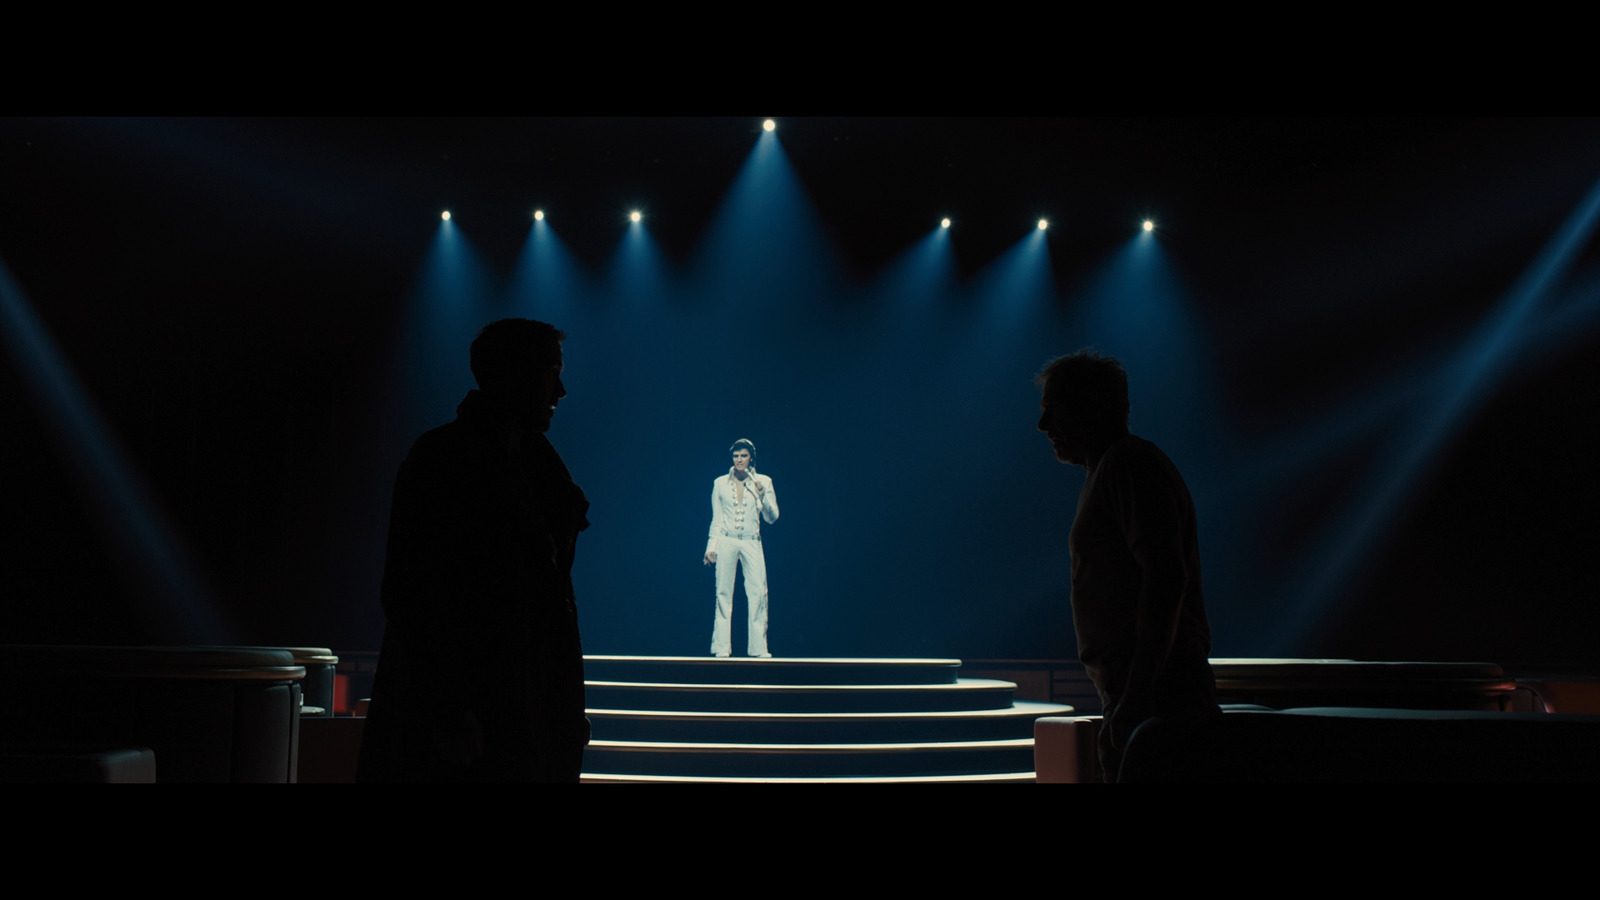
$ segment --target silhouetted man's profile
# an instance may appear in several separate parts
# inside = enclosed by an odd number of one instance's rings
[[[587,527],[588,502],[545,435],[563,390],[561,332],[544,322],[511,318],[487,325],[471,344],[471,367],[480,389],[467,393],[453,422],[421,435],[400,467],[394,493],[381,602],[388,620],[361,755],[360,778],[366,781],[577,781],[589,732],[585,716],[582,656],[571,576],[577,534]]]
[[[1208,662],[1210,634],[1203,604],[1195,509],[1186,485],[1170,459],[1155,445],[1129,433],[1127,375],[1118,361],[1085,350],[1050,361],[1035,379],[1042,392],[1039,430],[1048,436],[1058,460],[1087,470],[1070,536],[1072,601],[1080,658],[1099,691],[1105,717],[1099,745],[1105,780],[1115,782],[1125,741],[1138,724],[1153,716],[1194,720],[1216,714],[1215,680]]]

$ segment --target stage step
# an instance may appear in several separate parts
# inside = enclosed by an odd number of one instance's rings
[[[586,783],[756,783],[803,784],[844,783],[854,784],[919,783],[1036,783],[1036,774],[1031,769],[1024,772],[942,776],[844,776],[822,777],[786,776],[764,777],[710,777],[635,775],[584,775],[582,781]]]
[[[739,781],[782,782],[1020,782],[1032,781],[1032,723],[1035,718],[1072,711],[1058,704],[1013,702],[1014,683],[958,677],[959,659],[714,659],[703,657],[585,657],[589,712],[594,738],[585,754],[584,782]]]
[[[585,657],[585,676],[591,681],[665,683],[797,685],[894,685],[951,684],[956,683],[960,659],[842,658],[768,658],[656,657],[595,655]]]
[[[752,683],[730,684],[701,684],[586,681],[588,701],[590,708],[746,712],[793,712],[816,711],[841,712],[962,711],[1010,708],[1015,687],[1014,683],[984,679],[958,679],[954,684],[913,685],[862,684],[793,685]]]
[[[820,713],[800,712],[743,713],[708,711],[627,710],[591,708],[588,713],[596,735],[618,740],[649,740],[699,742],[814,743],[852,743],[876,741],[907,742],[955,740],[993,740],[1031,737],[1036,717],[1060,714],[1061,705],[1017,701],[1009,708],[984,710]]]
[[[1015,772],[1032,770],[1033,744],[1031,738],[994,741],[957,741],[898,743],[819,744],[704,743],[592,741],[586,751],[585,766],[604,772],[630,772],[646,767],[653,771],[667,771],[676,776],[764,777],[779,776],[845,777],[917,774],[921,776],[972,775],[998,771]]]

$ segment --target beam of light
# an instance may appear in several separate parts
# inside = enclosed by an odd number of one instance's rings
[[[1049,223],[1047,219],[1042,218],[1037,221],[1037,230],[1042,231],[1046,230],[1049,227]]]
[[[394,358],[389,400],[394,409],[392,438],[400,454],[418,433],[453,419],[456,406],[472,384],[467,351],[473,337],[497,312],[490,300],[495,294],[493,274],[457,224],[441,221],[416,278],[408,311]]]
[[[666,262],[648,228],[642,226],[642,214],[635,210],[629,217],[631,221],[606,270],[606,283],[600,288],[600,296],[617,301],[606,305],[607,312],[628,317],[657,317],[667,314],[671,305],[664,297],[669,280]],[[614,327],[624,323],[612,322],[606,327]]]
[[[945,301],[955,282],[955,266],[947,226],[935,228],[880,271],[863,293],[866,297],[878,299],[880,306],[888,312],[888,319],[876,330],[884,347],[918,341],[931,322],[949,306]],[[879,354],[884,359],[892,358],[893,353]]]
[[[1307,473],[1334,465],[1339,457],[1365,452],[1363,446],[1381,438],[1383,434],[1415,418],[1415,411],[1450,390],[1456,375],[1451,365],[1454,353],[1447,348],[1428,354],[1418,354],[1399,370],[1375,373],[1369,381],[1352,386],[1335,410],[1307,414],[1276,427],[1277,439],[1252,451],[1247,465],[1228,467],[1233,473],[1223,492],[1227,496],[1272,495],[1280,491],[1282,482],[1304,480]],[[1539,321],[1524,328],[1521,355],[1527,359],[1547,360],[1588,337],[1595,325],[1594,317],[1600,310],[1600,272],[1587,272],[1581,282],[1567,287],[1558,300],[1546,304],[1548,311]]]
[[[765,132],[773,132],[776,127],[775,121],[771,119],[766,119],[763,123],[763,128]]]
[[[1171,456],[1195,459],[1200,448],[1184,445],[1215,432],[1219,402],[1204,348],[1209,344],[1203,324],[1195,314],[1196,301],[1190,297],[1164,248],[1141,233],[1132,236],[1074,292],[1071,323],[1073,349],[1089,345],[1122,361],[1129,374],[1133,429],[1163,446]]]
[[[533,219],[537,222],[541,222],[544,220],[545,216],[544,212],[540,209],[536,209],[533,214]]]
[[[575,317],[584,309],[581,300],[588,287],[587,273],[573,256],[552,226],[538,210],[509,282],[504,316],[525,317],[549,321],[562,328],[577,327]]]
[[[1201,540],[1209,548],[1205,562],[1208,587],[1214,588],[1230,581],[1236,564],[1210,524],[1229,521],[1235,498],[1224,490],[1234,467],[1223,464],[1231,451],[1224,444],[1222,389],[1218,383],[1212,339],[1197,312],[1200,306],[1166,248],[1142,231],[1130,236],[1071,293],[1064,340],[1054,352],[1061,353],[1087,347],[1120,360],[1128,373],[1130,400],[1130,431],[1158,444],[1183,474],[1199,513]],[[1220,636],[1236,634],[1223,609],[1210,611]]]
[[[549,436],[587,492],[595,510],[610,510],[585,536],[586,552],[579,552],[572,576],[583,579],[587,620],[592,646],[674,646],[667,634],[689,625],[659,611],[656,590],[682,596],[705,585],[697,572],[679,565],[672,543],[649,540],[648,533],[702,519],[703,496],[700,465],[709,448],[698,446],[699,457],[680,449],[697,409],[724,384],[706,374],[684,375],[723,346],[728,333],[686,326],[672,292],[673,280],[666,260],[646,223],[626,224],[593,285],[585,287],[568,314],[551,320],[570,335],[564,346],[566,397],[556,414]],[[693,504],[680,495],[693,484]],[[719,455],[726,441],[711,446]],[[639,438],[650,434],[645,448]]]
[[[46,412],[41,418],[52,426],[62,453],[67,457],[85,503],[120,564],[122,573],[134,581],[145,607],[140,611],[159,640],[181,643],[215,643],[229,640],[228,632],[174,528],[167,521],[90,397],[4,263],[0,260],[0,334],[36,404]]]
[[[1154,230],[1155,226],[1153,220],[1145,219],[1142,224],[1142,230],[1146,232],[1150,232]]]
[[[1226,496],[1245,499],[1243,506],[1278,494],[1286,483],[1306,480],[1307,473],[1337,465],[1339,458],[1368,451],[1363,448],[1415,418],[1415,410],[1429,406],[1435,398],[1451,392],[1457,376],[1448,351],[1412,360],[1404,370],[1384,374],[1352,391],[1339,408],[1280,425],[1276,442],[1251,451],[1247,464],[1225,467],[1232,473],[1220,492]],[[1571,286],[1540,320],[1524,328],[1520,349],[1524,359],[1548,361],[1588,338],[1600,321],[1600,273],[1590,271],[1581,283]],[[1260,652],[1282,652],[1283,648],[1269,649]]]
[[[1578,345],[1589,337],[1600,324],[1600,271],[1592,270],[1583,274],[1581,281],[1569,287],[1559,302],[1552,302],[1546,314],[1536,327],[1529,329],[1524,345],[1530,357],[1550,360]]]
[[[696,247],[689,265],[689,281],[705,287],[710,298],[738,296],[739,285],[753,283],[806,284],[815,282],[818,276],[836,277],[843,269],[775,132],[761,133]]]
[[[1596,184],[1474,333],[1445,367],[1440,389],[1418,405],[1409,426],[1371,466],[1375,476],[1365,490],[1353,496],[1326,530],[1314,557],[1302,566],[1287,602],[1278,643],[1297,648],[1316,633],[1329,627],[1340,610],[1333,601],[1388,533],[1426,481],[1431,464],[1489,396],[1514,361],[1528,333],[1538,325],[1529,321],[1574,263],[1600,220],[1600,185]]]
[[[395,327],[377,394],[370,404],[376,422],[369,430],[372,464],[365,473],[372,506],[361,510],[357,520],[366,527],[348,540],[361,546],[348,549],[353,580],[369,581],[382,572],[385,552],[384,525],[388,521],[393,482],[400,463],[419,434],[455,419],[455,408],[474,384],[469,365],[469,345],[479,329],[498,315],[493,274],[458,224],[441,220],[423,253],[409,294]],[[375,638],[383,632],[382,615],[376,604],[367,607],[364,627]]]
[[[452,217],[450,212],[446,210],[441,213],[441,220],[446,222],[450,221]]]
[[[629,212],[628,218],[631,223],[638,223],[642,221],[642,213],[637,210]]]
[[[975,298],[974,305],[981,318],[981,330],[998,334],[1008,333],[1028,318],[1054,312],[1054,280],[1044,231],[1037,229],[1030,232],[976,275],[970,289]]]
[[[947,217],[941,219],[940,224],[941,229],[947,229],[951,227],[951,219]]]
[[[892,447],[931,424],[939,436],[919,446],[914,464],[897,458],[895,466],[915,481],[938,484],[937,500],[909,494],[898,505],[933,521],[899,528],[896,534],[922,532],[909,541],[938,547],[941,509],[958,518],[971,537],[945,551],[949,559],[932,563],[919,575],[930,615],[954,615],[954,605],[937,597],[994,591],[1008,597],[1007,615],[984,624],[985,639],[1002,646],[1053,645],[1070,655],[1072,640],[1064,599],[1068,561],[1064,558],[1070,498],[1041,499],[1046,492],[1065,491],[1076,473],[1056,464],[1045,440],[1032,428],[1039,416],[1039,396],[1030,376],[1047,357],[1072,347],[1063,329],[1046,232],[1030,227],[1005,251],[975,274],[948,309],[926,311],[940,316],[915,343],[906,345],[897,359],[903,371],[893,395],[909,408],[885,421],[890,435],[880,446]],[[1020,564],[986,565],[1002,556]],[[951,635],[946,640],[965,641],[975,635]]]

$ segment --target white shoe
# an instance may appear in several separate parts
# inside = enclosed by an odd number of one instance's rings
[[[772,658],[772,654],[769,652],[764,652],[755,657],[762,659],[768,659]]]
[[[713,654],[715,658],[729,658],[731,654],[728,652],[719,653]]]

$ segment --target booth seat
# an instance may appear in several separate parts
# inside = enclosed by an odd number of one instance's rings
[[[264,648],[196,647],[127,647],[0,645],[0,674],[7,687],[0,695],[0,755],[22,758],[54,748],[73,753],[75,748],[148,749],[154,756],[155,776],[160,782],[291,782],[296,777],[303,668],[287,650]]]
[[[1383,662],[1334,659],[1212,659],[1224,715],[1213,722],[1190,726],[1156,719],[1143,724],[1129,739],[1120,780],[1127,782],[1555,782],[1600,780],[1600,716],[1515,712],[1518,684],[1493,663]],[[1035,723],[1036,774],[1040,782],[1099,782],[1096,747],[1100,716],[1042,718]]]
[[[1180,725],[1153,718],[1139,727],[1129,739],[1119,779],[1125,783],[1563,783],[1600,781],[1600,716],[1538,713],[1331,707],[1314,707],[1285,710],[1228,710],[1219,719],[1201,726]]]
[[[1579,783],[1600,781],[1600,715],[1338,707],[1315,707],[1284,710],[1239,706],[1225,708],[1221,717],[1200,725],[1174,723],[1157,718],[1142,724],[1129,739],[1120,775],[1122,783]],[[1040,783],[1092,783],[1100,781],[1095,754],[1100,717],[1047,717],[1035,722],[1035,769]]]

